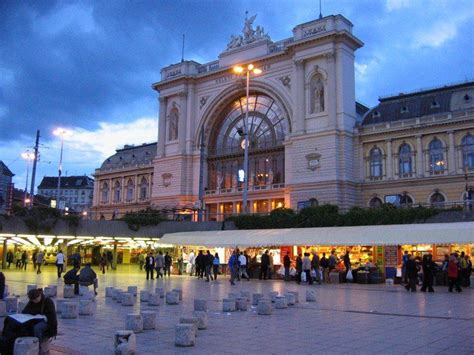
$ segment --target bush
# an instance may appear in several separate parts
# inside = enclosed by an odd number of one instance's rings
[[[154,225],[158,225],[162,221],[166,220],[166,217],[162,215],[161,211],[150,209],[152,208],[148,208],[137,212],[128,212],[120,219],[126,222],[129,228],[134,231],[138,231],[141,226]]]

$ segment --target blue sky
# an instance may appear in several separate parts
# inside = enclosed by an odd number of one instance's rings
[[[56,175],[59,157],[59,140],[51,134],[58,125],[74,131],[65,141],[63,172],[69,175],[91,174],[105,158],[124,145],[157,141],[157,95],[151,88],[151,83],[158,81],[161,68],[181,59],[181,35],[186,34],[185,58],[203,62],[213,61],[225,49],[231,35],[240,33],[246,10],[258,16],[255,23],[264,27],[274,41],[290,37],[292,28],[296,25],[317,18],[319,14],[319,1],[294,0],[212,1],[204,0],[124,1],[30,1],[2,0],[0,6],[0,157],[16,175],[14,181],[17,187],[24,188],[27,163],[20,158],[20,154],[33,146],[36,130],[41,129],[40,161],[38,165],[37,184],[44,175]],[[370,107],[382,96],[474,79],[474,0],[322,0],[323,15],[342,14],[354,24],[353,33],[366,44],[356,52],[356,98]]]

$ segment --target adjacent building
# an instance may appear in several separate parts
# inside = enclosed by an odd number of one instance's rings
[[[12,179],[14,175],[6,165],[3,161],[0,160],[0,214],[4,214],[9,213],[10,209],[12,206],[13,190],[13,186]]]

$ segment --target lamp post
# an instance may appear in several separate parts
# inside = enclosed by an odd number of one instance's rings
[[[56,196],[56,209],[60,209],[60,193],[61,185],[60,187],[61,182],[62,168],[62,163],[63,151],[64,139],[65,137],[70,135],[70,131],[67,130],[62,128],[58,128],[53,131],[53,135],[60,137],[61,141],[60,160],[59,159],[58,174],[58,180]]]
[[[28,200],[27,195],[28,184],[29,174],[29,164],[30,160],[34,160],[35,158],[35,154],[31,152],[27,151],[23,153],[22,152],[21,157],[26,160],[27,167],[26,178],[24,194],[24,198],[23,205],[25,207],[29,206],[27,205],[32,202],[32,198],[34,198],[34,196],[32,196],[30,200]]]
[[[245,67],[239,66],[234,66],[234,72],[238,74],[246,74],[246,106],[244,123],[243,128],[243,133],[244,141],[243,139],[244,159],[244,175],[243,198],[243,213],[246,214],[248,213],[247,203],[248,187],[248,152],[250,144],[249,143],[248,123],[249,105],[249,96],[250,74],[252,73],[256,75],[260,74],[263,71],[252,64],[249,64]]]

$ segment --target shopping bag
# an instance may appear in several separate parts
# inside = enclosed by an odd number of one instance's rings
[[[402,277],[402,270],[401,268],[397,268],[396,273],[396,277]]]
[[[306,282],[306,273],[305,272],[301,272],[301,282]]]
[[[278,270],[278,272],[277,270],[278,275],[283,276],[285,276],[285,270],[284,266],[281,266]]]
[[[311,277],[313,278],[316,278],[317,276],[317,271],[313,269],[312,268],[310,275],[311,273]]]
[[[349,269],[348,273],[346,275],[346,280],[350,282],[354,281],[353,280],[353,277],[351,269]]]

